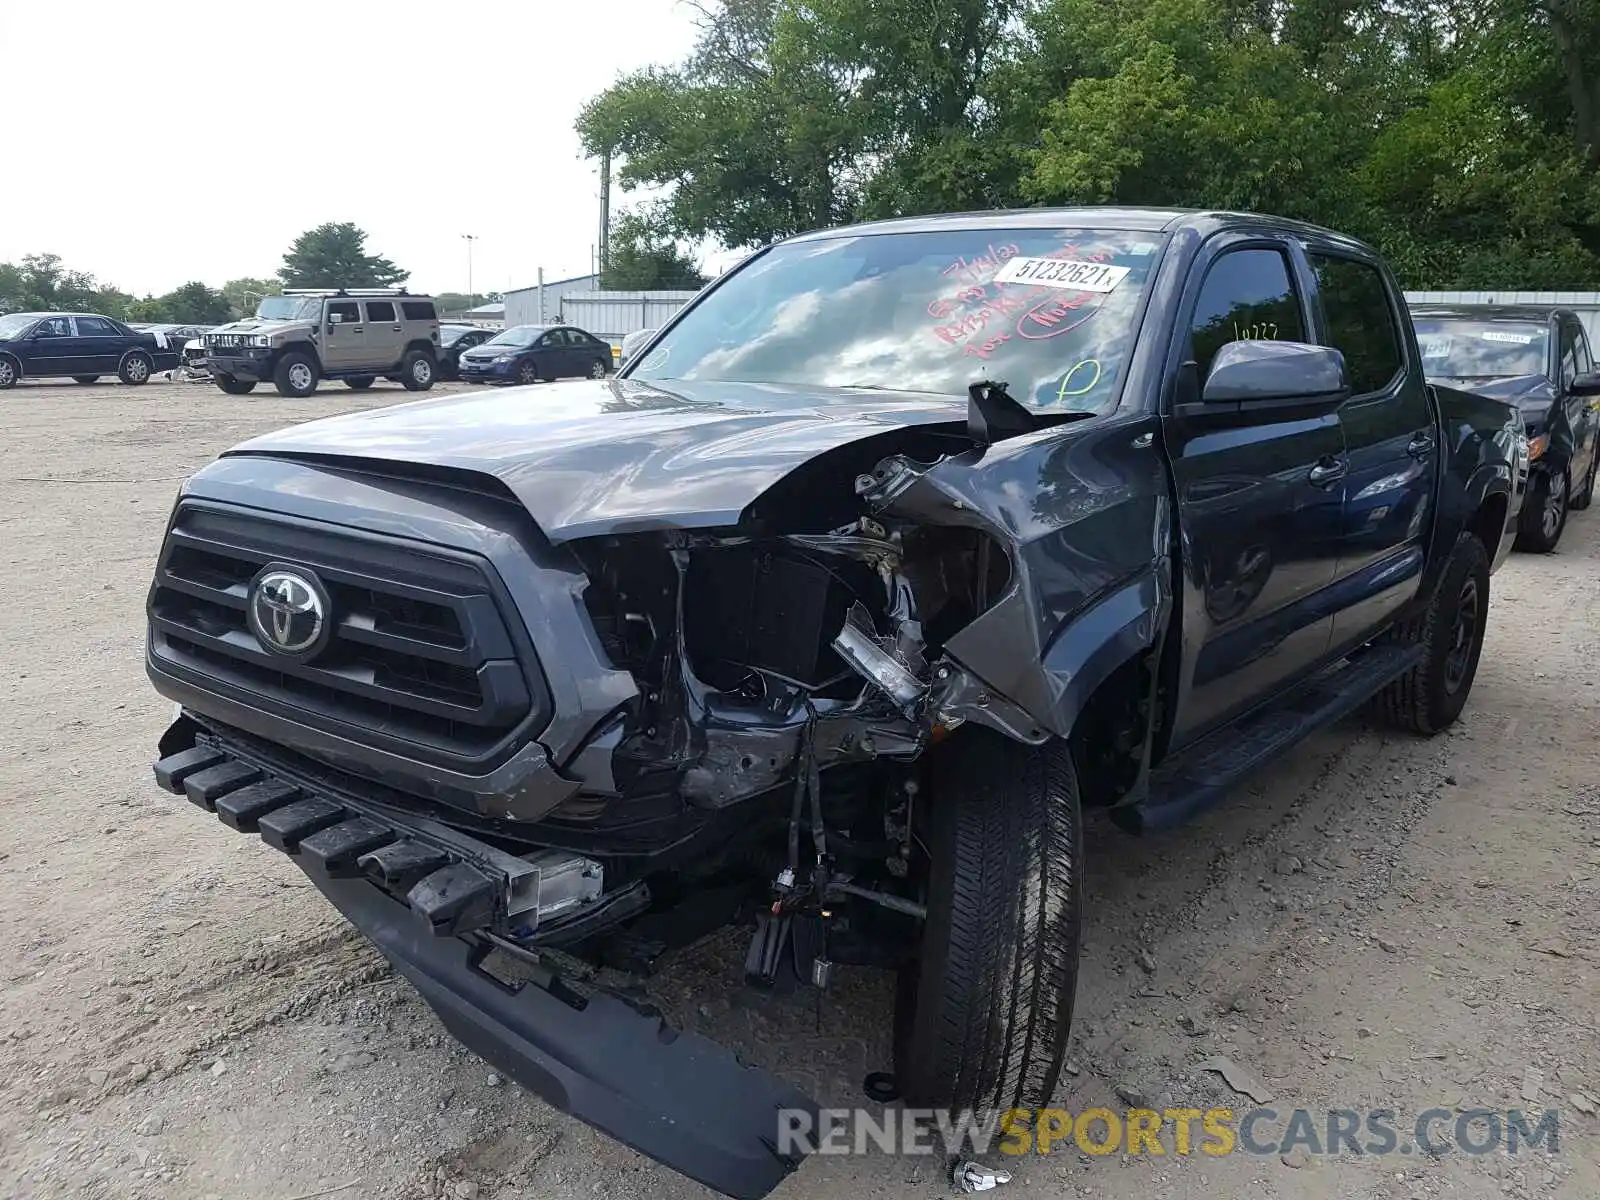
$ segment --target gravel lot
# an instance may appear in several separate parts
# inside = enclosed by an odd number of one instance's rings
[[[336,1197],[707,1197],[707,1192],[552,1111],[455,1046],[419,1000],[334,914],[289,860],[156,790],[147,767],[169,711],[142,675],[143,598],[169,504],[182,477],[245,436],[316,415],[412,399],[392,384],[359,396],[335,385],[306,400],[224,396],[209,386],[155,383],[143,388],[34,384],[0,394],[0,559],[6,579],[0,736],[0,980],[0,1194],[5,1196]],[[1557,556],[1515,556],[1496,578],[1488,644],[1467,714],[1450,734],[1426,743],[1352,721],[1316,739],[1187,829],[1140,842],[1093,821],[1089,829],[1090,901],[1076,1043],[1059,1102],[1075,1111],[1139,1092],[1157,1105],[1251,1107],[1197,1062],[1221,1054],[1254,1072],[1280,1108],[1395,1108],[1406,1122],[1427,1107],[1560,1109],[1559,1154],[1413,1155],[1088,1157],[1075,1151],[993,1162],[1017,1173],[998,1196],[1360,1198],[1600,1196],[1600,1120],[1579,1110],[1600,1093],[1600,748],[1595,737],[1600,661],[1600,512],[1576,515]],[[821,1010],[737,991],[742,942],[729,936],[682,954],[654,984],[664,1005],[839,1103],[856,1103],[863,1073],[887,1067],[887,980],[848,972]],[[776,1193],[783,1200],[949,1194],[936,1159],[815,1159]]]

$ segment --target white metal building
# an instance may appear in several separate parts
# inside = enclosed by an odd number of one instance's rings
[[[562,320],[619,345],[627,334],[638,330],[659,328],[698,293],[690,290],[654,291],[594,291],[568,294],[563,303]]]
[[[564,314],[563,301],[568,294],[596,290],[599,285],[598,275],[591,274],[557,280],[548,280],[539,285],[518,288],[504,293],[505,314],[503,319],[506,327],[531,324],[536,325],[563,323],[577,324]]]
[[[1409,291],[1404,293],[1407,302],[1414,304],[1480,304],[1513,306],[1524,305],[1559,307],[1574,310],[1585,328],[1592,346],[1600,347],[1600,292],[1552,291]]]

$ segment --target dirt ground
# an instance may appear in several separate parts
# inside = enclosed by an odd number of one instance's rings
[[[0,1052],[0,1195],[183,1198],[702,1197],[710,1194],[550,1109],[455,1046],[422,1003],[332,911],[289,860],[154,788],[148,765],[170,709],[144,680],[142,604],[164,521],[181,478],[244,436],[316,415],[411,399],[394,386],[358,396],[335,385],[307,400],[224,396],[208,386],[157,383],[143,388],[38,384],[0,394],[0,567],[5,581],[0,670]],[[1600,1194],[1600,1121],[1580,1110],[1600,1094],[1600,746],[1595,738],[1600,664],[1600,512],[1577,515],[1556,556],[1515,556],[1495,578],[1488,643],[1467,713],[1450,734],[1427,742],[1351,721],[1317,738],[1188,828],[1140,842],[1091,821],[1086,946],[1072,1059],[1058,1101],[1075,1112],[1094,1105],[1253,1106],[1198,1062],[1222,1054],[1255,1074],[1277,1109],[1394,1108],[1400,1127],[1428,1107],[1559,1110],[1558,1153],[1178,1156],[1056,1154],[990,1162],[1017,1175],[998,1197],[1394,1199],[1503,1196],[1591,1200]],[[846,971],[821,1010],[738,990],[742,942],[727,936],[680,955],[653,985],[663,1004],[837,1104],[859,1104],[861,1076],[888,1064],[888,980]],[[937,1158],[814,1158],[775,1193],[781,1200],[948,1195]]]

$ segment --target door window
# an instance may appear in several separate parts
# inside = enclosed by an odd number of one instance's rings
[[[1198,364],[1202,381],[1207,377],[1216,352],[1226,343],[1242,340],[1305,341],[1300,302],[1294,287],[1286,254],[1278,249],[1252,248],[1228,251],[1211,263],[1197,300],[1190,331],[1192,357]]]
[[[118,331],[110,322],[102,318],[94,316],[77,316],[76,322],[80,336],[97,337],[118,336]]]
[[[1575,325],[1573,330],[1575,342],[1577,372],[1581,374],[1592,372],[1595,367],[1586,335],[1581,325]]]
[[[394,322],[396,318],[394,304],[389,301],[366,301],[367,319],[372,322]]]
[[[548,332],[541,338],[539,345],[544,348],[555,347],[564,347],[567,341],[563,330],[553,330]]]
[[[74,336],[69,318],[61,316],[44,319],[36,329],[36,335],[41,338],[64,338]]]
[[[1353,394],[1357,396],[1378,392],[1387,388],[1403,370],[1401,333],[1380,272],[1373,264],[1350,258],[1315,254],[1308,256],[1317,282],[1318,294],[1326,325],[1326,342],[1344,354]]]
[[[1560,340],[1560,386],[1564,389],[1569,388],[1578,373],[1576,340],[1572,326],[1564,322],[1561,327]]]
[[[330,321],[336,314],[342,324],[359,324],[361,320],[358,303],[341,301],[339,302],[330,302],[327,306],[327,311]]]

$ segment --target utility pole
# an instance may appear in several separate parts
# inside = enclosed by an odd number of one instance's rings
[[[600,287],[604,289],[606,273],[609,265],[609,228],[611,159],[609,150],[602,153],[601,158],[599,243],[597,281]]]
[[[469,301],[469,308],[476,307],[473,289],[472,264],[472,244],[477,239],[477,235],[463,234],[462,238],[467,242],[467,264],[468,288],[467,293]]]

